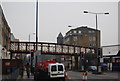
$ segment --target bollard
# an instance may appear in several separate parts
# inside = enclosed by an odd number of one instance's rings
[[[84,71],[84,66],[82,66],[82,71]]]
[[[98,67],[98,72],[103,72],[101,70],[101,66]]]
[[[81,81],[87,81],[87,77],[88,73],[86,72],[84,72],[83,75],[83,80]]]
[[[65,79],[68,79],[68,75],[66,70],[65,73]]]

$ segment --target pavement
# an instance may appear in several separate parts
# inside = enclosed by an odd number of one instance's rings
[[[34,81],[34,77],[33,74],[32,76],[30,72],[30,78],[27,77],[27,73],[24,71],[23,77],[21,78],[20,74],[17,79],[17,81],[29,81],[27,80],[31,81]]]
[[[87,81],[120,81],[119,77],[119,73],[117,72],[105,72],[102,74],[92,74],[92,72],[88,72],[87,80],[88,79]],[[65,80],[68,81],[82,81],[83,77],[82,73],[83,75],[83,72],[80,72],[68,71],[68,79]],[[28,78],[26,73],[25,71],[22,79],[20,75],[19,76],[17,80],[18,81],[34,81],[34,76],[30,74],[30,78]]]

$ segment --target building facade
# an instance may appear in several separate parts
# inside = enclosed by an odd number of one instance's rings
[[[58,36],[57,41],[58,45],[62,40],[64,42],[61,44],[66,44],[79,46],[86,47],[90,47],[95,49],[96,47],[98,48],[102,47],[100,45],[101,40],[100,42],[100,30],[93,29],[89,27],[85,26],[83,26],[73,29],[69,30],[63,38],[62,39],[62,35],[61,32]],[[82,64],[84,63],[83,62],[81,58],[83,57],[80,56],[68,56],[64,59],[67,60],[64,62],[66,62],[65,66],[66,64],[67,68],[72,69],[77,69],[83,67],[81,66],[86,66]],[[69,60],[65,59],[68,58]]]
[[[70,29],[72,30],[68,31],[64,37],[64,44],[76,45],[86,47],[90,47],[95,48],[97,44],[98,49],[99,47],[100,49],[100,30],[97,30],[97,31],[94,29],[90,28],[86,26],[81,26],[83,27],[79,27],[75,29]],[[96,32],[97,34],[97,39],[96,36]]]
[[[10,39],[11,33],[10,35],[11,30],[6,20],[1,6],[0,7],[0,44],[2,48],[1,49],[1,55],[2,57],[0,58],[5,59],[9,59],[10,58],[10,54],[8,53],[10,45]]]

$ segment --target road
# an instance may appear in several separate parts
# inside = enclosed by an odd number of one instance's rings
[[[105,72],[102,74],[93,74],[90,72],[88,72],[87,80],[85,81],[120,81],[120,77],[119,79],[120,75],[120,71],[119,73],[117,72]],[[67,78],[66,81],[82,81],[83,79],[83,74],[82,76],[83,72],[67,71],[69,72],[67,72],[68,76],[68,80]],[[24,77],[21,79],[20,77],[19,80],[16,81],[34,81],[34,77],[32,75],[28,80],[26,73],[25,73]]]
[[[120,73],[119,75],[120,71],[119,73],[117,72],[105,72],[102,74],[92,74],[92,72],[88,72],[87,78],[88,80],[86,81],[105,81],[103,80],[107,81],[105,80],[111,81],[120,81],[120,79],[119,76],[120,78]],[[83,72],[82,72],[68,71],[68,74],[69,80],[74,81],[83,80]],[[119,79],[119,80],[118,80],[118,79]]]

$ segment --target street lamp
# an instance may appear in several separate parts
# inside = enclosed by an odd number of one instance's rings
[[[108,12],[104,13],[100,13],[92,12],[84,11],[84,13],[96,14],[110,14]]]
[[[38,0],[36,0],[36,52],[38,49],[38,16],[39,18],[38,13]],[[37,66],[37,56],[35,56],[35,63],[36,61],[35,66],[36,68]]]
[[[29,36],[29,43],[31,39],[31,35],[35,35],[35,33],[30,33]]]
[[[98,70],[99,66],[99,57],[97,49],[98,51],[98,37],[97,39],[98,35],[98,30],[97,32],[98,28],[97,16],[101,14],[105,14],[106,15],[110,13],[106,12],[108,13],[100,13],[92,12],[84,11],[84,13],[95,14],[96,16],[96,52],[98,60],[97,68],[97,72],[99,72],[99,68]]]
[[[36,2],[36,52],[38,49],[38,0]]]
[[[30,39],[31,35],[35,35],[35,33],[30,33],[29,36],[29,47],[31,58],[31,73],[33,73],[33,66],[32,68],[33,64],[32,61],[33,63],[33,58],[30,47],[30,41],[31,37]]]
[[[35,35],[35,33],[30,33],[29,36],[29,49],[31,52],[30,48],[30,45],[31,35]]]

